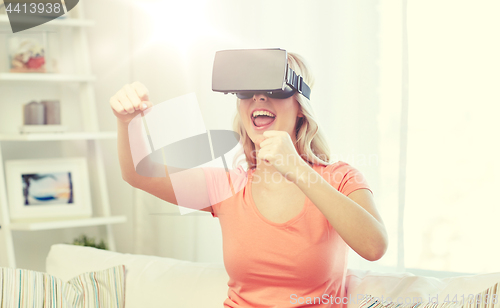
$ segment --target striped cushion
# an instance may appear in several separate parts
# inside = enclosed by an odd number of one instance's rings
[[[370,295],[365,295],[360,303],[359,308],[438,308],[500,308],[500,283],[496,283],[496,284],[480,293],[474,295],[472,294],[456,294],[456,295],[441,299],[439,298],[437,302],[430,302],[424,298],[422,302],[413,302],[410,296],[406,298],[400,297],[398,299],[382,298],[374,297]]]
[[[399,302],[395,301],[391,301],[383,300],[377,297],[374,297],[370,295],[366,295],[361,302],[359,306],[361,308],[423,308],[461,308],[462,306],[460,303],[448,302],[428,303],[430,302],[416,302],[406,303],[404,302],[405,298],[400,297]],[[407,301],[412,301],[412,297],[408,297]]]
[[[476,294],[474,298],[468,297],[465,301],[463,308],[470,308],[474,307],[479,308],[500,308],[500,282],[487,289],[480,293]]]
[[[124,307],[125,293],[124,294],[125,282],[125,267],[123,264],[100,271],[84,273],[72,279],[65,283],[60,279],[45,273],[24,269],[0,268],[0,307],[5,308],[31,308],[35,307],[54,308],[79,308],[102,307]]]

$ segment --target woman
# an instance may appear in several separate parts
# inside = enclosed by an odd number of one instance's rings
[[[271,98],[264,93],[255,93],[251,97],[237,100],[237,113],[234,123],[234,130],[240,134],[246,161],[249,167],[245,186],[233,196],[204,209],[220,220],[223,237],[224,263],[230,278],[228,296],[223,307],[338,307],[347,304],[345,286],[348,246],[364,258],[371,261],[379,260],[385,253],[388,244],[385,226],[374,204],[372,193],[361,173],[345,162],[330,163],[329,150],[324,137],[316,122],[310,101],[298,92],[286,99]],[[120,89],[109,101],[118,121],[118,150],[123,179],[135,187],[144,190],[171,203],[177,204],[169,177],[163,178],[152,178],[142,177],[135,172],[129,148],[127,126],[128,122],[143,110],[152,106],[148,99],[148,90],[141,84],[137,82]],[[296,54],[288,53],[288,64],[311,88],[313,80],[302,58]],[[209,195],[217,194],[217,184],[226,174],[211,172],[211,168],[204,168]]]

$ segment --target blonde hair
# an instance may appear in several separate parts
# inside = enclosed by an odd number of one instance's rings
[[[310,164],[317,164],[326,165],[330,164],[330,149],[322,131],[318,124],[317,119],[309,99],[297,92],[293,96],[299,104],[299,111],[305,116],[298,118],[295,129],[296,135],[296,146],[299,156]],[[233,123],[233,130],[240,135],[240,143],[242,147],[235,157],[233,163],[233,169],[240,163],[236,162],[237,158],[245,153],[245,159],[250,169],[256,167],[256,156],[255,145],[248,135],[242,123],[239,111],[240,100],[237,99],[237,110]],[[288,64],[297,74],[303,77],[305,83],[312,89],[314,82],[313,76],[307,67],[303,58],[299,55],[294,53],[288,52]]]

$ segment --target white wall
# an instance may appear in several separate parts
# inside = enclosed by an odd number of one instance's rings
[[[350,163],[357,167],[366,175],[377,197],[379,168],[378,159],[378,68],[377,63],[379,55],[378,34],[379,23],[377,1],[352,1],[348,2],[320,1],[208,1],[181,2],[165,1],[132,1],[127,24],[122,24],[127,19],[122,16],[117,20],[107,23],[91,36],[91,45],[98,43],[110,48],[111,44],[103,38],[108,37],[116,43],[114,55],[120,59],[131,52],[129,71],[122,72],[131,79],[127,82],[139,80],[149,88],[151,100],[156,103],[190,92],[196,92],[207,129],[230,129],[235,110],[234,97],[211,92],[211,67],[215,51],[228,48],[279,47],[302,54],[309,62],[316,77],[316,83],[312,93],[312,100],[332,148],[332,156]],[[158,233],[158,246],[150,251],[156,254],[192,260],[222,262],[222,247],[218,220],[206,215],[193,217],[168,215],[149,218]],[[109,96],[121,86],[115,80],[112,86],[97,92],[98,100],[106,104]],[[95,1],[88,1],[87,10],[90,18],[98,19],[102,13]],[[167,204],[162,203],[154,207],[159,210],[164,205],[166,212],[176,212]],[[98,47],[93,46],[96,57],[102,57]],[[126,40],[130,45],[128,50],[120,49]],[[110,56],[109,63],[120,62]],[[122,247],[126,250],[134,249],[128,245]],[[100,60],[104,66],[108,62]],[[122,31],[116,31],[122,25]],[[100,68],[93,68],[98,73]],[[154,200],[147,199],[148,204]]]
[[[227,0],[195,1],[165,1],[85,0],[86,18],[96,20],[96,26],[88,30],[92,69],[97,78],[95,84],[101,130],[116,130],[116,121],[109,107],[109,98],[125,84],[137,80],[142,82],[150,89],[150,99],[156,103],[190,92],[196,92],[207,129],[230,129],[235,110],[235,101],[233,97],[211,92],[211,66],[216,49],[278,47],[302,54],[309,62],[317,80],[312,91],[312,101],[331,146],[332,156],[352,164],[363,172],[377,195],[379,178],[377,113],[379,108],[378,90],[378,16],[377,1],[332,1],[328,0],[306,1],[231,1]],[[156,216],[158,246],[156,250],[158,255],[202,261],[222,262],[222,242],[218,221],[207,212],[205,216]],[[115,141],[102,141],[105,159],[112,214],[129,216],[129,222],[114,226],[117,250],[123,252],[133,252],[133,190],[121,179]],[[60,233],[72,235],[75,230],[16,235],[20,243],[16,247],[18,255],[26,255],[34,249],[30,244],[34,239],[40,244],[35,258],[20,260],[19,265],[40,269],[40,258],[48,253],[47,245],[61,240]],[[164,16],[146,11],[161,1]],[[0,124],[6,128],[15,125],[13,121]],[[94,228],[92,232],[102,235],[103,229]],[[190,227],[193,233],[186,235],[185,229]],[[2,96],[2,103],[11,99]]]

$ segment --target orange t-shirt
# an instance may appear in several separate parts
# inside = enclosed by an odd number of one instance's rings
[[[306,197],[305,205],[300,213],[285,223],[275,223],[265,218],[259,211],[254,203],[251,190],[252,176],[256,169],[249,169],[246,173],[246,180],[233,196],[217,203],[218,188],[217,183],[228,182],[227,174],[215,168],[203,168],[205,173],[209,197],[212,202],[212,215],[219,218],[223,240],[223,257],[226,270],[230,278],[228,282],[228,297],[224,302],[224,307],[281,307],[342,307],[341,301],[345,295],[345,276],[347,268],[347,258],[349,247],[334,229],[317,207]],[[322,175],[333,187],[346,196],[355,190],[364,188],[369,189],[367,182],[361,173],[349,164],[340,161],[329,165],[314,165],[313,169]]]

